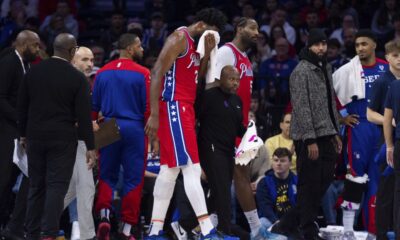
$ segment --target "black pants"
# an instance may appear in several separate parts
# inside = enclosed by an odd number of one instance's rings
[[[222,151],[214,147],[209,143],[199,143],[199,154],[202,168],[205,172],[211,192],[210,198],[208,202],[208,207],[210,212],[216,212],[218,217],[218,224],[217,229],[227,234],[231,234],[230,221],[232,216],[231,211],[231,187],[233,176],[233,169],[234,165],[233,152],[228,152]]]
[[[56,237],[59,230],[59,223],[61,215],[63,211],[64,199],[68,189],[76,157],[77,141],[40,141],[28,139],[28,160],[29,182],[30,180],[28,199],[26,220],[27,234],[27,239],[39,239],[41,235],[45,237]]]
[[[14,208],[12,213],[11,218],[7,225],[8,229],[13,233],[19,236],[23,237],[25,232],[24,224],[25,222],[26,211],[27,205],[27,201],[29,189],[29,180],[30,179],[25,176],[23,176],[22,180],[15,202]]]
[[[295,148],[297,156],[297,171],[298,175],[297,194],[297,198],[296,207],[289,211],[281,220],[279,226],[284,232],[293,233],[298,230],[299,230],[304,239],[313,239],[316,235],[319,232],[314,223],[317,217],[318,211],[324,194],[333,180],[336,160],[338,156],[333,141],[333,137],[324,137],[316,139],[319,151],[319,156],[317,160],[312,160],[308,158],[308,154],[307,145],[302,141],[294,141]]]
[[[376,196],[376,213],[375,217],[377,234],[377,240],[387,240],[386,234],[389,230],[390,232],[393,228],[393,204],[394,198],[395,178],[395,174],[391,174],[387,176],[380,176],[378,188]],[[381,172],[383,172],[387,166],[386,161],[381,167]]]
[[[394,219],[393,226],[394,232],[395,230],[396,239],[398,239],[400,235],[400,140],[396,140],[394,150],[394,157],[393,155],[394,161],[395,182],[394,194],[394,198],[393,215]]]
[[[18,167],[13,163],[14,140],[16,137],[16,129],[3,121],[0,120],[0,167],[1,171],[0,178],[0,225],[4,224],[8,219],[10,212],[12,208],[13,199],[13,195],[11,190],[16,180],[19,173]]]

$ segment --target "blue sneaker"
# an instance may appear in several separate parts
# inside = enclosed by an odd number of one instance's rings
[[[251,240],[288,240],[288,238],[286,236],[274,233],[273,233],[269,231],[265,228],[263,226],[255,233],[251,233]]]
[[[148,240],[169,240],[169,239],[163,231],[159,231],[159,233],[160,234],[156,235],[147,236],[143,239]]]
[[[201,235],[200,240],[241,240],[237,237],[235,237],[222,234],[224,233],[219,232],[215,229],[214,229],[210,231],[210,233],[205,236]]]

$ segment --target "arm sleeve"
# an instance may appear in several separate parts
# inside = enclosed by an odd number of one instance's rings
[[[26,137],[27,124],[28,116],[29,103],[28,88],[27,84],[28,80],[27,80],[29,75],[25,75],[21,83],[19,90],[17,103],[18,119],[18,128],[20,137]]]
[[[315,142],[316,136],[312,121],[312,116],[310,106],[308,90],[307,73],[300,71],[294,71],[290,78],[290,84],[291,102],[294,110],[297,116],[298,126],[300,126],[302,131],[302,139],[308,144]]]
[[[87,81],[82,74],[78,91],[75,97],[75,112],[78,122],[78,130],[84,141],[88,150],[94,150],[94,137],[90,113],[91,106],[90,102],[89,89],[89,85]]]
[[[270,194],[268,188],[265,183],[264,179],[261,179],[258,184],[257,186],[256,193],[256,198],[258,209],[259,216],[267,218],[270,222],[275,222],[279,219],[278,218],[274,212],[275,207]]]
[[[213,75],[215,79],[220,79],[221,71],[223,68],[224,67],[228,65],[234,65],[236,60],[235,56],[233,52],[230,48],[226,46],[221,46],[223,47],[219,48],[217,53],[216,60],[216,64]]]
[[[17,110],[12,106],[10,104],[8,100],[8,93],[13,81],[15,81],[15,73],[16,69],[3,61],[0,64],[0,77],[1,75],[0,82],[0,116],[4,116],[3,117],[12,121],[15,122],[17,121]]]

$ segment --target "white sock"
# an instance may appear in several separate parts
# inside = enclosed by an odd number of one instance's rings
[[[209,216],[205,216],[198,219],[202,234],[204,236],[208,235],[214,227],[214,226],[211,221]]]
[[[218,226],[218,218],[217,214],[213,213],[211,214],[209,215],[211,216],[209,216],[212,223],[215,228]]]
[[[347,210],[343,209],[343,220],[344,232],[353,231],[354,231],[353,227],[355,218],[355,215],[356,211],[352,210]]]
[[[152,220],[151,223],[150,227],[149,236],[154,235],[158,235],[160,231],[164,230],[163,229],[164,221],[158,220]]]
[[[123,231],[122,231],[125,236],[130,236],[131,234],[131,227],[133,226],[129,225],[131,224],[125,223],[123,225]]]
[[[108,209],[101,209],[100,212],[101,219],[105,218],[109,220],[110,210]]]
[[[80,234],[79,223],[78,221],[74,221],[72,224],[71,239],[71,240],[75,240],[80,239]]]
[[[248,223],[250,227],[251,232],[256,232],[260,229],[261,225],[261,223],[258,214],[257,210],[256,209],[251,211],[245,212],[244,213],[245,217],[246,216]]]

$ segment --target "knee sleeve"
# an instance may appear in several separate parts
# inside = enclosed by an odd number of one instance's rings
[[[350,175],[346,175],[346,180],[345,178],[344,186],[343,199],[348,202],[357,203],[357,204],[361,203],[363,195],[365,191],[367,186],[366,183],[368,181],[368,177],[365,173],[365,175],[361,177],[354,177]]]
[[[154,198],[163,199],[169,199],[171,198],[174,191],[175,183],[180,170],[179,168],[169,168],[165,165],[162,165],[160,169],[159,175],[158,175],[155,183],[154,190],[153,194]]]

